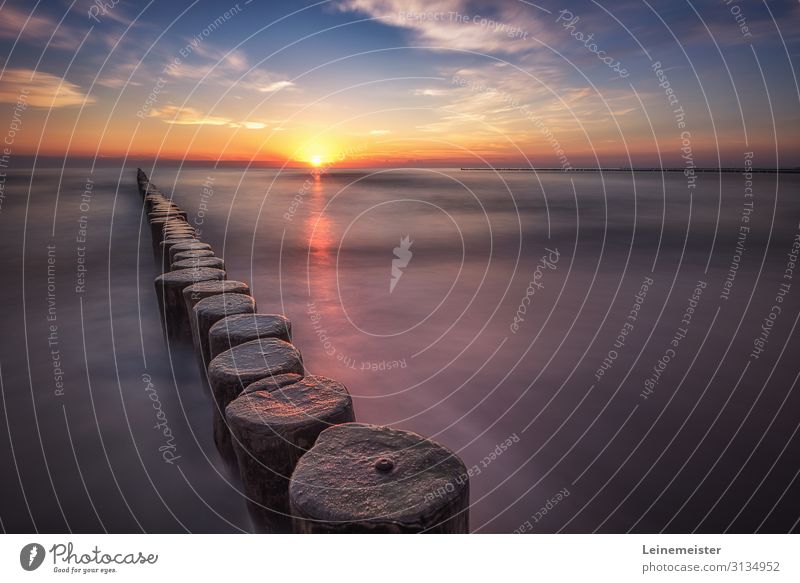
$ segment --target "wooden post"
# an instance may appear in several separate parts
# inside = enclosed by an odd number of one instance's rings
[[[468,533],[469,479],[467,468],[457,455],[441,445],[411,432],[358,423],[349,423],[331,427],[320,434],[314,447],[300,459],[292,476],[290,487],[290,499],[295,531],[305,533],[419,533]]]
[[[181,219],[170,218],[170,219],[150,219],[151,230],[153,233],[153,239],[157,241],[163,239],[165,233],[174,229],[180,229],[182,230],[191,229],[191,226],[185,220]]]
[[[172,239],[162,242],[161,247],[163,266],[164,271],[170,270],[174,255],[181,251],[198,250],[212,250],[210,245],[196,239],[190,239],[180,240]]]
[[[215,255],[212,250],[192,250],[188,251],[184,251],[176,253],[174,257],[175,262],[184,260],[202,257],[214,257]]]
[[[154,209],[148,213],[148,219],[151,220],[158,218],[179,219],[186,223],[188,214],[177,207],[173,205],[169,206],[159,207]]]
[[[196,238],[197,232],[191,227],[182,227],[178,225],[171,225],[161,229],[161,238],[162,240],[171,238],[175,235],[191,235]]]
[[[164,243],[168,241],[181,242],[199,242],[199,239],[196,238],[196,234],[191,231],[170,231],[168,232],[164,232],[159,243]]]
[[[162,233],[165,226],[174,222],[179,223],[183,222],[183,223],[188,224],[183,221],[170,217],[157,217],[149,220],[151,231],[151,237],[154,242],[160,241],[162,237]]]
[[[194,230],[188,223],[181,221],[174,221],[170,221],[162,223],[160,233],[160,239],[168,238],[165,235],[175,232],[183,233],[188,232],[194,232]]]
[[[210,361],[208,368],[208,377],[216,405],[214,412],[214,436],[215,442],[224,459],[232,464],[236,464],[230,435],[223,415],[228,404],[239,395],[245,387],[258,380],[275,375],[290,373],[304,374],[301,353],[292,345],[276,338],[268,338],[251,341],[234,347],[220,354]]]
[[[251,384],[245,387],[239,396],[250,392],[261,391],[271,391],[282,387],[288,385],[296,383],[303,379],[303,375],[296,373],[286,373],[284,374],[270,375]]]
[[[249,507],[257,532],[291,532],[292,524],[288,498],[290,477],[300,457],[313,446],[319,434],[330,426],[355,421],[351,397],[344,385],[331,379],[318,376],[308,376],[297,382],[279,387],[272,385],[269,390],[246,390],[226,407],[226,417],[233,437],[234,449]]]
[[[174,255],[179,252],[193,250],[212,250],[211,245],[201,242],[187,241],[185,242],[177,243],[170,245],[165,257],[166,257],[171,265]]]
[[[179,240],[186,242],[192,242],[199,241],[195,232],[188,230],[171,230],[162,232],[161,238],[158,242],[154,244],[154,248],[160,251],[164,246],[161,244],[167,241],[177,242]]]
[[[180,243],[197,242],[201,242],[194,233],[188,232],[172,232],[164,234],[158,244],[158,248],[168,250],[172,245]]]
[[[222,352],[240,344],[261,338],[278,338],[291,343],[291,322],[284,315],[268,314],[242,314],[229,316],[214,324],[209,331],[209,343],[210,355],[212,359]]]
[[[215,281],[203,281],[184,288],[183,293],[187,314],[193,313],[194,306],[201,300],[205,298],[223,293],[234,293],[250,295],[250,288],[246,283],[233,280],[217,280]]]
[[[209,348],[209,329],[220,320],[228,316],[236,314],[253,314],[256,310],[256,303],[253,296],[235,293],[224,293],[205,298],[196,303],[193,309],[191,322],[195,345],[199,352],[204,371],[206,370],[211,359]]]
[[[162,265],[162,269],[164,272],[171,271],[171,263],[172,263],[170,251],[172,247],[178,245],[197,244],[207,246],[210,250],[210,246],[197,239],[192,235],[179,235],[162,240],[158,245],[158,260]]]
[[[154,282],[157,295],[162,322],[168,339],[191,338],[191,328],[182,293],[183,289],[190,285],[203,281],[224,279],[226,274],[223,270],[207,268],[172,271],[165,273],[155,278]]]
[[[213,257],[195,257],[182,260],[173,261],[171,265],[171,270],[186,269],[193,268],[208,267],[220,269],[225,269],[225,263],[223,259],[211,256]]]

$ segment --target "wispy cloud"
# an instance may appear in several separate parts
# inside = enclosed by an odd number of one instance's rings
[[[15,103],[24,89],[27,93],[25,100],[29,107],[57,108],[80,105],[86,103],[94,103],[95,99],[85,94],[80,87],[60,77],[48,73],[38,72],[28,69],[7,69],[0,79],[0,102]]]
[[[419,43],[449,49],[461,49],[487,52],[516,53],[530,51],[534,46],[528,38],[534,34],[543,32],[543,26],[527,6],[512,4],[484,4],[478,12],[467,0],[340,0],[337,5],[341,11],[359,12],[378,19],[384,23],[413,31]]]
[[[446,91],[441,89],[417,89],[412,93],[416,96],[441,96],[446,94]]]
[[[391,133],[391,130],[381,129],[370,130],[370,135],[377,136],[387,135]]]
[[[267,127],[267,123],[255,121],[238,121],[232,118],[221,116],[213,116],[205,114],[197,109],[190,107],[182,107],[175,105],[166,105],[160,108],[155,108],[150,111],[149,116],[155,118],[159,119],[165,123],[173,125],[199,125],[224,126],[254,130],[263,129]]]
[[[294,87],[294,83],[290,81],[283,80],[270,83],[263,87],[259,88],[259,92],[270,93],[275,92],[285,88]]]
[[[199,63],[187,59],[178,64],[168,67],[167,74],[175,80],[193,81],[227,88],[232,87],[243,90],[257,91],[263,93],[273,93],[278,91],[296,87],[293,82],[283,79],[271,72],[260,68],[250,68],[247,56],[243,50],[236,50],[228,53],[207,44],[197,45],[193,50],[193,54],[206,62]]]
[[[172,105],[166,105],[160,108],[154,108],[150,110],[149,117],[159,118],[166,123],[176,125],[211,125],[215,126],[228,125],[232,120],[226,117],[211,116],[204,114],[195,108]]]
[[[41,11],[37,14],[26,12],[6,3],[0,10],[0,38],[15,39],[19,36],[24,41],[40,44],[48,41],[52,35],[53,39],[49,41],[49,47],[56,48],[77,48],[81,39],[78,33],[62,25],[57,28],[57,21]]]

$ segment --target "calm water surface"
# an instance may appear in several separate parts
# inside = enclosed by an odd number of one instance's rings
[[[397,426],[434,438],[460,454],[471,471],[471,528],[483,532],[510,532],[520,527],[537,532],[712,531],[788,531],[798,518],[798,399],[794,385],[799,368],[796,326],[800,282],[784,278],[800,215],[798,176],[755,175],[753,199],[745,197],[745,177],[739,174],[702,174],[692,194],[682,174],[491,174],[438,169],[365,171],[338,170],[316,177],[299,170],[152,167],[141,163],[154,182],[184,208],[226,264],[229,278],[250,282],[261,313],[284,312],[294,323],[294,339],[310,372],[337,378],[351,389],[359,421]],[[0,214],[3,269],[0,309],[4,331],[0,357],[4,432],[0,431],[0,518],[6,531],[231,532],[251,529],[237,481],[226,473],[211,439],[211,403],[191,348],[164,343],[152,281],[157,272],[133,167],[17,170],[8,176]],[[772,319],[763,352],[751,356],[765,319]],[[408,262],[392,274],[395,247]],[[157,419],[153,392],[164,415]],[[165,442],[164,422],[174,438]]]

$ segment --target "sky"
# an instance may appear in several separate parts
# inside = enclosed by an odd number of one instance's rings
[[[609,2],[563,0],[559,2],[436,0],[225,1],[14,1],[0,3],[0,136],[5,136],[5,155],[150,158],[331,166],[531,166],[535,167],[660,166],[742,166],[747,152],[754,152],[755,167],[800,167],[800,97],[796,67],[800,50],[800,4],[796,0],[752,1],[625,0]]]

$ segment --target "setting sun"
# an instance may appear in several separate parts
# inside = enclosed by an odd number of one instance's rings
[[[321,166],[322,162],[322,157],[319,155],[314,155],[310,158],[310,162],[312,166],[317,167]]]

